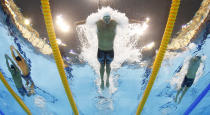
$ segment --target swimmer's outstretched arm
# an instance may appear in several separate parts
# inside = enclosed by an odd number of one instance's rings
[[[13,50],[15,50],[19,57],[24,60],[24,59],[16,48],[12,45],[10,47],[11,53],[14,59],[16,60],[16,58],[14,54]]]
[[[6,63],[9,70],[11,69],[9,65],[8,58],[10,61],[10,57],[6,54],[5,55]]]
[[[8,67],[10,71],[11,68],[10,68],[8,60],[10,60],[13,65],[15,68],[16,70],[17,68],[16,64],[12,61],[12,60],[6,53],[5,56],[7,67]]]
[[[75,22],[76,27],[77,25],[81,25],[86,23],[86,20],[81,20],[83,21],[79,21]]]
[[[17,61],[13,51],[13,48],[21,59],[23,61],[24,61],[29,71],[30,71],[30,69],[28,63],[26,61],[21,55],[17,49],[15,49],[15,47],[11,45],[10,48],[12,55],[15,61],[16,60]]]
[[[131,20],[130,18],[129,23],[141,23],[139,21],[132,19]]]
[[[145,17],[141,18],[139,20],[131,19],[130,18],[129,23],[140,23],[140,24],[145,22],[148,23],[149,21],[149,19]]]
[[[130,18],[129,23],[140,23],[140,24],[146,21],[142,20],[137,20],[131,19]]]
[[[10,48],[12,57],[16,60],[15,58],[16,58],[14,54],[13,49],[15,49],[14,46],[11,45]]]

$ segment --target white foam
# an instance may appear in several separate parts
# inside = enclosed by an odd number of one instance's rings
[[[111,65],[113,69],[114,68],[119,68],[123,62],[127,61],[134,62],[139,62],[140,58],[140,49],[135,47],[137,43],[137,42],[140,38],[139,32],[138,32],[142,25],[138,24],[129,24],[128,26],[128,19],[125,15],[124,13],[121,13],[109,7],[102,7],[104,8],[98,10],[98,12],[94,13],[93,13],[87,18],[86,23],[85,25],[79,26],[77,28],[78,35],[82,45],[82,52],[80,56],[82,58],[88,62],[95,70],[98,73],[99,64],[96,57],[98,48],[98,41],[96,32],[97,32],[96,26],[95,22],[96,22],[101,19],[102,19],[103,15],[109,13],[114,20],[119,24],[117,27],[117,32],[114,43],[114,48],[115,56],[113,61]]]
[[[104,15],[109,14],[113,20],[114,20],[118,23],[116,31],[116,34],[114,42],[114,59],[112,63],[111,64],[111,68],[116,70],[117,69],[121,67],[122,63],[126,62],[131,63],[136,62],[140,62],[140,58],[141,52],[140,54],[141,49],[136,47],[137,43],[141,37],[142,33],[140,33],[140,31],[142,32],[141,28],[143,28],[143,25],[139,24],[129,24],[129,21],[125,14],[118,11],[109,7],[103,7],[100,9],[98,9],[98,11],[89,15],[86,20],[86,24],[77,26],[77,30],[79,39],[82,45],[82,51],[80,56],[83,60],[87,61],[89,65],[93,68],[98,75],[99,77],[99,71],[100,65],[97,59],[98,41],[97,36],[97,32],[96,23],[97,21],[102,19]],[[112,93],[116,91],[115,85],[113,79],[110,74],[110,88]],[[99,85],[100,88],[100,77],[96,80],[96,84]]]
[[[46,102],[44,98],[38,95],[39,96],[35,96],[34,100],[34,104],[38,107],[44,109],[42,108],[46,108],[45,107]]]

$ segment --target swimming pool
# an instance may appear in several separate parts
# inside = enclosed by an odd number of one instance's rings
[[[164,60],[150,95],[142,113],[144,115],[163,115],[172,115],[183,114],[190,105],[202,91],[210,82],[210,62],[209,58],[210,54],[209,52],[210,48],[208,47],[210,43],[210,34],[206,32],[209,25],[202,32],[198,39],[206,39],[205,42],[199,42],[189,45],[189,49],[174,56],[170,56]],[[145,73],[146,69],[148,71],[145,67],[140,67],[135,64],[130,65],[126,64],[116,69],[112,73],[111,78],[112,76],[110,89],[100,90],[99,85],[99,77],[90,64],[79,64],[71,65],[72,70],[71,73],[74,76],[67,79],[69,83],[76,103],[80,113],[86,115],[131,115],[135,114],[137,107],[147,83],[148,77]],[[29,108],[33,114],[62,115],[73,114],[60,79],[54,60],[48,56],[41,54],[27,41],[20,34],[11,23],[6,22],[6,17],[1,10],[0,13],[1,20],[0,25],[0,60],[2,60],[0,64],[0,70],[10,85],[18,95],[19,95],[11,78],[12,78],[7,68],[4,56],[4,54],[8,54],[11,57],[9,46],[14,45],[28,62],[31,68],[31,75],[34,82],[37,87],[36,90],[36,95],[29,97],[22,97],[22,99]],[[177,92],[174,86],[180,84],[186,70],[185,66],[188,61],[187,59],[191,58],[195,51],[207,58],[204,61],[203,67],[199,71],[200,77],[188,91],[180,104],[176,104],[173,99]],[[20,115],[26,114],[16,101],[14,99],[4,86],[2,82],[0,82],[0,114],[11,115],[13,114]],[[208,115],[210,112],[210,93],[208,93],[192,113],[194,115],[202,113],[202,115]],[[181,65],[183,65],[183,69],[181,69],[178,75],[180,77],[174,77],[176,73],[177,69]]]

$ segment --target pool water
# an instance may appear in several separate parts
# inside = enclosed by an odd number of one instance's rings
[[[13,89],[21,98],[34,115],[68,115],[73,113],[66,95],[55,64],[54,59],[42,54],[28,42],[24,39],[14,26],[6,21],[6,16],[1,9],[0,14],[0,61],[1,59],[0,70],[9,84]],[[148,99],[143,110],[142,115],[178,115],[183,114],[190,105],[202,91],[210,82],[210,58],[210,46],[210,35],[207,31],[210,25],[208,25],[202,32],[198,39],[198,43],[191,43],[186,51],[179,53],[175,56],[170,56],[165,59],[164,60]],[[80,114],[83,115],[134,115],[141,98],[145,89],[151,70],[145,67],[138,66],[138,63],[130,65],[126,64],[113,70],[110,77],[110,88],[100,89],[100,77],[91,64],[86,63],[84,64],[74,64],[70,65],[70,70],[66,72],[68,77],[68,81]],[[25,58],[31,69],[31,76],[36,86],[35,92],[36,94],[30,97],[21,97],[16,88],[6,65],[4,55],[7,54],[11,57],[10,48],[10,44],[17,48],[23,57]],[[201,55],[203,61],[197,73],[199,77],[197,77],[194,83],[183,98],[182,102],[178,104],[173,101],[177,91],[176,87],[179,87],[187,70],[187,64],[189,60],[195,52]],[[0,83],[0,115],[22,115],[26,114],[5,87],[1,81]],[[210,91],[207,94],[194,110],[190,114],[195,115],[199,114],[206,115],[210,115]],[[178,70],[180,66],[184,66],[179,70]]]

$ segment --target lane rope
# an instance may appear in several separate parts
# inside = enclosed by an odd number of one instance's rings
[[[32,115],[32,114],[28,108],[24,103],[21,98],[17,95],[9,85],[8,83],[5,79],[2,73],[0,71],[0,78],[3,83],[8,90],[19,104],[28,115]]]
[[[172,0],[172,2],[170,10],[168,19],[165,30],[161,43],[159,50],[159,51],[156,57],[153,65],[153,69],[151,74],[150,79],[148,83],[145,91],[144,92],[143,97],[138,106],[137,110],[136,115],[140,115],[140,113],[141,113],[146,102],[153,85],[159,70],[163,59],[167,48],[168,43],[170,40],[174,25],[178,11],[180,4],[180,0]]]
[[[67,78],[65,74],[64,67],[64,63],[61,56],[60,51],[57,44],[56,39],[56,37],[53,24],[51,12],[49,2],[49,0],[41,0],[42,12],[44,16],[45,23],[48,34],[49,39],[51,46],[51,47],[53,51],[54,58],[57,66],[58,72],[59,70],[60,77],[62,81],[63,85],[65,89],[65,91],[67,95],[69,102],[74,113],[74,115],[79,115],[79,113],[77,109],[76,104],[74,100],[68,83]]]

